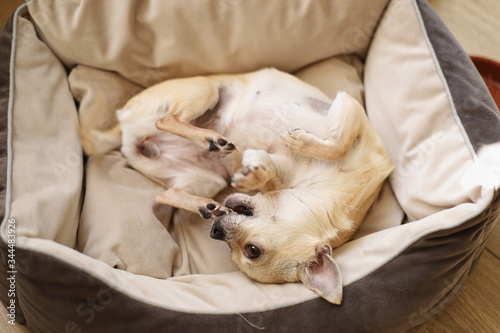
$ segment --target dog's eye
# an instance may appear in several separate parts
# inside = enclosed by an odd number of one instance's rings
[[[254,259],[258,258],[261,254],[261,250],[256,246],[252,244],[247,244],[245,247],[245,253],[248,258],[253,260]]]

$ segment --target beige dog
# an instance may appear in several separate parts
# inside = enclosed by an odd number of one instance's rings
[[[133,98],[117,113],[119,124],[115,129],[97,136],[99,140],[89,153],[101,153],[119,147],[131,166],[169,189],[157,195],[157,202],[199,213],[206,218],[215,217],[210,236],[228,243],[232,251],[232,258],[242,271],[255,280],[266,283],[301,282],[332,303],[341,303],[342,284],[338,267],[331,255],[331,251],[351,238],[378,194],[384,180],[393,168],[381,141],[372,128],[361,105],[346,93],[339,93],[333,103],[322,92],[290,75],[270,68],[243,75],[221,75],[170,80],[145,90]],[[222,205],[212,199],[229,184],[239,192],[229,195]]]

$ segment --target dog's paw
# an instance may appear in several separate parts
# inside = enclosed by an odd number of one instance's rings
[[[324,148],[326,144],[327,144],[325,140],[319,138],[315,135],[307,131],[300,128],[294,128],[296,129],[291,129],[281,134],[280,139],[288,148],[293,150],[305,156],[315,156],[310,154],[312,150],[313,151]]]
[[[231,186],[235,189],[239,191],[246,192],[259,189],[270,180],[273,176],[272,171],[267,167],[263,165],[254,164],[250,165],[244,166],[236,173],[232,176]]]
[[[223,137],[220,137],[216,138],[206,138],[207,148],[208,146],[207,150],[211,152],[219,152],[223,154],[229,154],[235,151],[238,151],[238,148],[228,139]]]
[[[285,145],[290,148],[295,150],[300,149],[308,144],[315,136],[308,132],[300,128],[296,128],[294,129],[290,129],[282,133],[281,134],[280,138]]]
[[[230,209],[214,201],[214,202],[209,203],[205,206],[199,207],[199,212],[202,218],[206,219],[215,218],[219,217],[226,214],[228,214],[232,211]]]

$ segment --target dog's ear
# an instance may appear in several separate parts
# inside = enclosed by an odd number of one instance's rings
[[[340,304],[342,299],[342,282],[339,267],[331,256],[332,248],[328,245],[322,245],[316,249],[316,257],[306,264],[304,268],[299,271],[299,279],[303,282],[305,286],[314,291],[330,302],[336,304]]]

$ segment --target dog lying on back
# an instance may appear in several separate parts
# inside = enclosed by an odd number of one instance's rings
[[[201,214],[205,218],[214,218],[210,234],[212,238],[224,241],[231,247],[233,261],[251,278],[264,283],[302,282],[330,302],[339,304],[342,297],[342,283],[339,269],[331,255],[332,250],[351,239],[378,194],[384,180],[392,170],[392,165],[381,141],[371,126],[361,105],[346,93],[339,93],[333,102],[319,90],[288,74],[272,69],[264,69],[256,72],[240,75],[219,75],[170,80],[148,88],[134,97],[117,113],[118,125],[110,131],[99,133],[100,140],[86,152],[90,155],[102,153],[119,147],[131,166],[168,189],[156,196],[157,202]],[[222,204],[212,199],[229,184],[239,192],[228,196]]]

